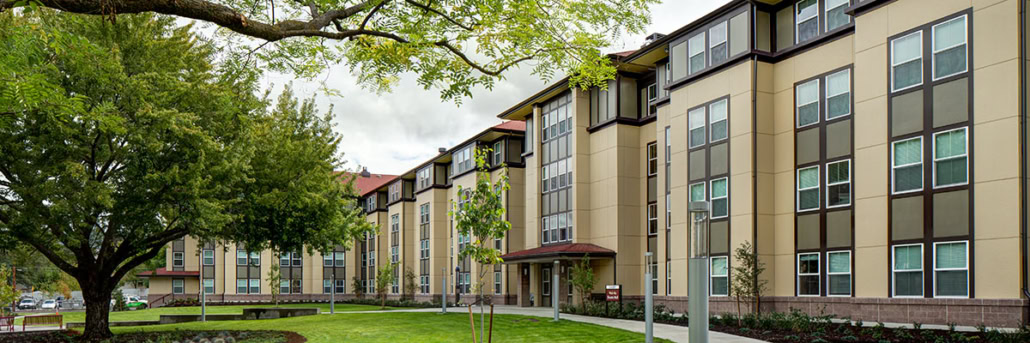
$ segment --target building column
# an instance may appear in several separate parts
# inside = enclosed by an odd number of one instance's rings
[[[518,263],[518,290],[517,305],[520,307],[530,307],[530,275],[530,265],[526,263]]]

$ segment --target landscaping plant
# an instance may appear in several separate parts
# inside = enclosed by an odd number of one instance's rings
[[[593,291],[596,277],[590,264],[589,254],[587,254],[578,262],[573,264],[571,267],[571,282],[575,290],[579,293],[583,311],[585,312],[588,300]]]
[[[279,307],[279,296],[281,292],[281,287],[282,275],[280,265],[278,259],[274,258],[271,264],[267,275],[268,285],[275,307]]]
[[[11,314],[15,311],[15,304],[19,299],[20,294],[13,283],[12,272],[11,267],[4,265],[0,265],[0,316],[5,316]],[[6,313],[7,306],[10,306],[11,313]]]
[[[733,272],[730,291],[735,300],[737,307],[738,326],[743,326],[739,321],[742,316],[741,309],[741,305],[742,301],[746,301],[749,305],[749,310],[753,313],[758,313],[759,300],[761,296],[767,289],[768,280],[760,279],[761,275],[766,269],[764,262],[760,261],[756,252],[752,244],[748,241],[744,241],[735,251],[733,261],[736,265],[732,268]]]
[[[414,298],[416,291],[418,288],[417,284],[415,283],[416,275],[410,267],[406,267],[404,274],[404,293],[408,300],[414,301]]]
[[[377,294],[381,302],[381,308],[386,309],[386,299],[388,291],[390,285],[396,282],[396,277],[394,272],[397,267],[397,263],[387,263],[384,265],[380,266],[376,273],[376,277],[375,281]]]
[[[364,291],[362,280],[356,275],[352,277],[352,283],[351,287],[356,298],[360,299],[364,298]]]

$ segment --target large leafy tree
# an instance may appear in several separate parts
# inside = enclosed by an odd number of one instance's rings
[[[345,63],[362,84],[376,90],[388,90],[401,73],[413,72],[421,86],[441,88],[442,98],[458,100],[469,95],[473,86],[491,87],[508,70],[530,62],[533,73],[546,79],[558,74],[572,74],[571,86],[598,85],[615,75],[615,67],[598,52],[624,31],[642,33],[649,21],[648,6],[660,0],[248,0],[0,0],[0,11],[22,6],[36,4],[64,11],[106,16],[114,20],[116,14],[153,12],[208,22],[223,28],[225,41],[234,55],[244,61],[260,61],[273,70],[311,77],[334,65]]]
[[[29,246],[79,283],[86,303],[85,340],[108,338],[109,296],[127,273],[158,255],[170,241],[189,235],[205,241],[235,241],[253,249],[296,250],[304,244],[314,252],[349,243],[349,238],[368,228],[355,201],[353,187],[334,171],[341,163],[338,142],[326,115],[316,115],[310,101],[301,106],[288,92],[271,111],[266,110],[270,101],[255,95],[258,73],[229,64],[215,65],[216,46],[191,34],[189,27],[176,27],[174,18],[149,15],[120,16],[114,23],[100,18],[41,9],[0,13],[0,105],[0,244]]]

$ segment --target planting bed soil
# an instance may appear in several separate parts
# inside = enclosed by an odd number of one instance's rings
[[[295,332],[279,331],[206,331],[177,330],[169,331],[135,332],[118,334],[104,343],[170,343],[174,342],[189,343],[303,343],[308,340]],[[78,342],[79,333],[72,330],[58,331],[26,332],[22,333],[0,334],[0,342],[23,343],[71,343]]]

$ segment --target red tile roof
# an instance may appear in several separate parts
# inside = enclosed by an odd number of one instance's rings
[[[496,125],[491,128],[496,129],[518,131],[525,131],[526,127],[526,123],[523,121],[507,121],[500,124]]]
[[[364,196],[378,189],[397,178],[397,175],[377,174],[372,174],[368,177],[362,177],[359,172],[354,180],[354,187],[360,196]],[[356,173],[344,172],[346,176],[340,180],[346,182],[348,178]]]
[[[141,272],[136,275],[139,277],[175,277],[188,276],[199,277],[199,271],[169,271],[165,268],[159,268],[153,271],[147,271]]]
[[[540,258],[569,257],[581,257],[587,254],[596,257],[608,257],[615,256],[616,252],[590,243],[573,243],[571,244],[565,244],[545,246],[531,249],[514,252],[501,256],[504,261],[507,262]]]

